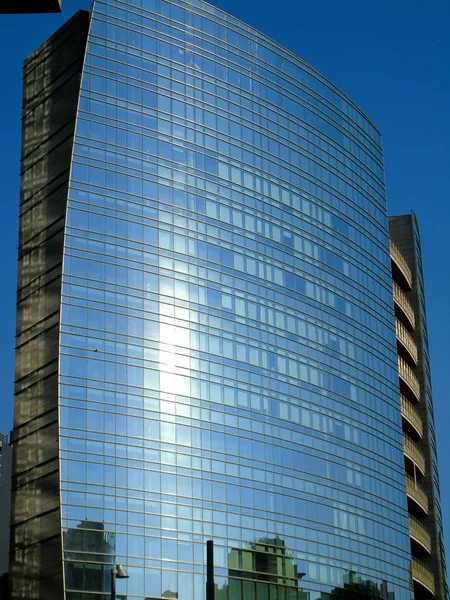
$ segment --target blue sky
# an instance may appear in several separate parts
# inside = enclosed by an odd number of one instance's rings
[[[389,208],[390,214],[402,214],[414,209],[418,217],[422,235],[434,396],[447,553],[450,561],[450,437],[448,433],[450,418],[447,365],[450,334],[448,311],[450,288],[450,204],[449,200],[450,178],[450,80],[448,75],[450,64],[450,6],[446,0],[433,0],[427,3],[417,0],[339,0],[280,0],[273,2],[262,0],[215,0],[215,5],[261,30],[294,52],[321,72],[353,99],[383,133]],[[0,16],[0,61],[3,82],[0,97],[0,168],[3,210],[0,226],[0,254],[3,268],[0,304],[1,324],[0,349],[0,431],[8,432],[12,425],[17,240],[20,160],[21,72],[23,59],[79,8],[90,9],[90,0],[63,0],[63,15]]]

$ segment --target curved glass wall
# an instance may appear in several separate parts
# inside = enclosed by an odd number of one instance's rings
[[[409,599],[409,550],[382,154],[380,135],[363,114],[329,82],[285,49],[227,14],[199,1],[113,0],[94,4],[81,90],[69,196],[64,254],[60,359],[60,416],[61,490],[66,600],[108,598],[111,564],[123,563],[131,578],[116,585],[123,598],[199,600],[204,596],[206,539],[214,539],[217,600],[313,600],[352,592],[383,598]]]

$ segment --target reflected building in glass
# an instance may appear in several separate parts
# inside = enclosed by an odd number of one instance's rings
[[[261,539],[242,548],[234,548],[230,550],[228,558],[228,576],[222,588],[218,587],[215,593],[215,600],[228,600],[228,598],[267,598],[271,597],[282,598],[286,600],[304,600],[308,599],[308,594],[299,589],[299,582],[307,573],[300,573],[291,553],[286,548],[284,541],[277,537],[273,539]]]
[[[104,523],[83,521],[75,527],[63,531],[63,545],[67,562],[65,573],[66,587],[71,589],[86,590],[96,593],[99,599],[110,600],[110,587],[111,569],[115,567],[115,534],[106,532]]]
[[[409,539],[386,204],[381,136],[365,115],[329,81],[284,48],[238,20],[200,0],[96,0],[91,15],[80,12],[25,61],[24,94],[11,566],[13,599],[103,600],[112,561],[124,565],[131,577],[117,582],[118,595],[137,600],[168,598],[199,600],[205,595],[205,540],[214,539],[216,588],[221,600],[324,600],[344,589],[349,572],[366,584],[364,595],[409,600],[411,591]],[[76,540],[90,540],[96,549],[74,546]],[[107,531],[114,543],[103,544]]]

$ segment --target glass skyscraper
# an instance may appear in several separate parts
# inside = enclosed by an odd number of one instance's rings
[[[410,552],[381,135],[367,117],[329,81],[287,50],[245,24],[201,0],[97,0],[90,15],[80,12],[25,61],[19,279],[11,572],[13,599],[107,600],[111,567],[120,562],[131,576],[117,584],[118,595],[129,600],[172,598],[200,600],[204,597],[206,540],[214,539],[216,600],[311,600],[349,597],[410,600]]]

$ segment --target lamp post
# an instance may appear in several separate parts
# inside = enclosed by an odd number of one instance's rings
[[[130,577],[124,569],[123,569],[122,565],[115,565],[117,566],[111,569],[111,600],[116,600],[116,579],[125,579]]]
[[[206,542],[207,550],[207,569],[206,592],[206,600],[215,600],[214,570],[214,547],[213,540],[209,540]]]

